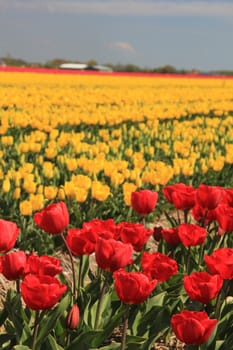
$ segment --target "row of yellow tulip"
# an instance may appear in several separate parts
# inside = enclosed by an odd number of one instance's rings
[[[114,192],[122,193],[125,205],[129,205],[130,193],[140,187],[149,187],[157,189],[171,181],[186,177],[190,182],[198,173],[206,174],[209,169],[219,173],[226,164],[233,164],[233,100],[233,80],[214,79],[118,77],[71,75],[47,75],[28,73],[0,73],[0,178],[3,194],[9,202],[17,200],[21,214],[30,215],[32,211],[41,209],[47,200],[62,199],[71,199],[81,203],[93,200],[104,201]]]

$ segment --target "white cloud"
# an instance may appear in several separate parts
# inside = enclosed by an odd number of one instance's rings
[[[122,52],[129,53],[135,53],[136,51],[134,47],[130,44],[128,42],[118,41],[117,42],[113,42],[108,45],[111,49],[115,49]]]
[[[218,16],[233,16],[233,3],[225,1],[217,1],[213,2],[209,1],[179,1],[135,0],[88,0],[84,1],[68,0],[29,0],[0,0],[0,10],[7,10],[12,9],[33,11],[31,10],[45,10],[54,13],[65,13],[88,14],[116,15],[149,16]]]

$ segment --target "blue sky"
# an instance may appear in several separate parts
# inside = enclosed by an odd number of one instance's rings
[[[83,62],[94,59],[100,64],[111,63],[115,64],[120,63],[124,64],[131,63],[139,66],[152,68],[168,64],[172,65],[179,69],[199,69],[204,70],[229,69],[233,70],[233,0],[194,1],[190,0],[87,0],[0,0],[0,57],[9,55],[32,62],[45,62],[54,58],[61,58]]]

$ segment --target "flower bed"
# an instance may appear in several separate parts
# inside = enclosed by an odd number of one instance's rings
[[[71,278],[67,276],[67,272],[57,257],[16,249],[20,228],[13,222],[1,219],[1,239],[0,243],[1,257],[1,272],[9,281],[15,281],[15,288],[9,288],[6,296],[2,301],[2,309],[0,315],[0,324],[3,330],[0,336],[1,349],[27,350],[52,349],[100,349],[104,350],[119,349],[130,349],[149,350],[161,346],[161,338],[172,350],[171,337],[175,334],[181,345],[186,344],[185,349],[208,350],[226,350],[231,348],[233,316],[232,300],[233,258],[232,239],[233,189],[200,184],[197,188],[181,183],[162,187],[163,199],[169,202],[177,212],[173,217],[164,212],[167,218],[167,227],[156,226],[152,229],[147,227],[146,220],[159,204],[160,198],[156,192],[148,190],[134,191],[131,196],[131,207],[138,218],[138,222],[122,221],[116,224],[113,218],[104,220],[95,218],[82,224],[81,228],[75,227],[65,202],[61,201],[52,203],[34,214],[34,227],[38,232],[42,230],[53,239],[60,239],[70,259]],[[154,238],[158,248],[152,251],[148,242]]]

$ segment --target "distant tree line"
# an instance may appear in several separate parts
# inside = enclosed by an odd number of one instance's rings
[[[199,72],[199,70],[193,69],[189,70],[185,69],[177,69],[173,66],[169,64],[153,68],[144,67],[144,68],[131,63],[127,64],[123,64],[119,63],[117,64],[107,63],[103,65],[112,69],[112,71],[119,72],[146,72],[150,73],[185,74],[190,74],[188,73],[197,74],[210,74],[229,75],[233,75],[233,70],[222,70],[207,72]],[[25,67],[31,67],[54,68],[59,68],[60,65],[67,62],[74,63],[86,63],[90,68],[98,64],[96,60],[92,59],[86,62],[74,61],[69,61],[65,59],[55,58],[44,63],[34,62],[35,63],[24,61],[26,60],[11,57],[11,55],[6,55],[8,56],[0,58],[0,65],[13,66],[20,67],[24,66]]]

